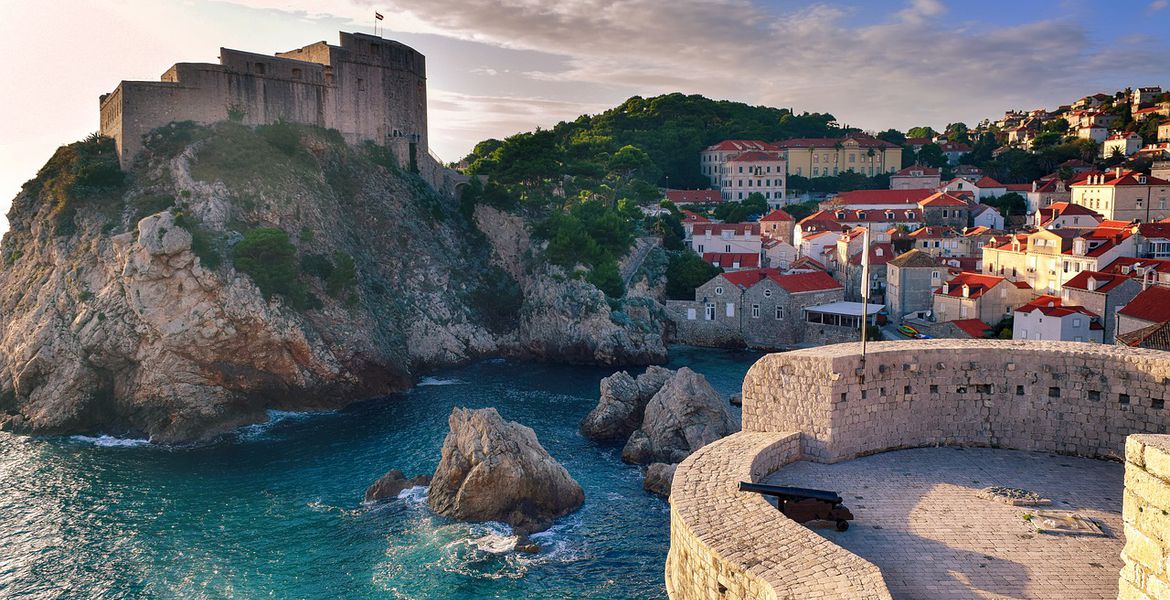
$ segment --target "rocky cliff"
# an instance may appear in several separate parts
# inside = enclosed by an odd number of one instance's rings
[[[333,407],[406,388],[421,371],[489,355],[604,364],[642,364],[664,360],[659,308],[643,297],[612,306],[595,287],[542,265],[525,218],[482,207],[460,207],[456,200],[435,195],[415,176],[398,170],[382,147],[351,147],[326,131],[286,125],[250,128],[225,122],[210,128],[177,123],[150,134],[140,157],[128,174],[117,171],[110,140],[91,139],[61,148],[15,199],[0,254],[0,425],[23,432],[137,434],[161,443],[203,440],[265,417],[266,409],[298,410]]]

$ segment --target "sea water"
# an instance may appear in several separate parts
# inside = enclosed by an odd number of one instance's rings
[[[326,413],[272,413],[268,423],[245,427],[229,439],[209,446],[167,448],[105,436],[30,438],[0,433],[0,597],[203,598],[605,598],[664,598],[663,569],[669,541],[669,511],[666,502],[643,491],[640,469],[620,462],[620,444],[597,444],[581,438],[576,426],[596,403],[599,381],[614,370],[492,360],[424,377],[413,390]],[[426,506],[426,488],[406,489],[396,501],[363,505],[364,489],[392,467],[411,475],[435,471],[451,408],[496,407],[503,417],[532,427],[543,445],[585,489],[585,506],[534,537],[543,549],[535,556],[516,552],[509,527],[496,523],[460,523],[431,514]],[[755,353],[673,347],[671,367],[689,366],[704,375],[724,398],[738,390]]]

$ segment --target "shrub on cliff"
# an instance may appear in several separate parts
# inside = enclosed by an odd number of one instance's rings
[[[54,221],[54,230],[57,235],[71,235],[75,230],[74,218],[79,204],[84,201],[110,202],[118,196],[124,183],[124,174],[120,169],[113,139],[94,134],[81,141],[58,148],[54,155],[38,173],[36,177],[25,184],[25,190],[34,194],[40,201],[51,204],[50,218]]]
[[[243,238],[233,249],[233,261],[237,270],[249,275],[267,298],[275,294],[283,297],[292,308],[302,309],[311,308],[314,304],[303,282],[298,279],[297,252],[284,230],[260,227],[248,231]]]
[[[202,266],[207,269],[214,270],[222,263],[222,255],[214,238],[196,219],[185,213],[179,212],[175,217],[174,221],[176,225],[186,230],[192,237],[191,250],[200,260]]]

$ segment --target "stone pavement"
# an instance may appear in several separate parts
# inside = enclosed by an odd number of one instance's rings
[[[1119,554],[1124,544],[1121,513],[1124,467],[1119,463],[1023,451],[943,447],[888,452],[830,465],[802,461],[783,467],[765,480],[770,483],[838,490],[856,518],[847,532],[818,528],[820,535],[877,565],[895,599],[1076,599],[1116,598],[1122,562]],[[1074,509],[1104,525],[1109,538],[1063,537],[1035,533],[1023,516],[1036,510]],[[994,485],[1025,488],[1054,501],[1049,507],[1017,507],[977,498],[976,491]]]

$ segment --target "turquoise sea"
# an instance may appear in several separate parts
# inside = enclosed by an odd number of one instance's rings
[[[640,469],[620,463],[620,446],[598,445],[581,438],[576,426],[596,402],[599,380],[614,370],[493,360],[430,375],[409,392],[363,402],[337,412],[309,414],[273,413],[271,422],[242,429],[233,439],[200,448],[165,448],[105,437],[30,438],[0,433],[0,598],[214,598],[662,598],[669,519],[667,503],[642,491]],[[363,490],[387,470],[397,467],[409,475],[434,471],[453,406],[496,407],[504,418],[532,426],[542,443],[585,488],[584,507],[536,537],[545,550],[534,556],[513,553],[505,525],[457,523],[428,513],[423,487],[410,490],[401,500],[363,507]],[[673,347],[671,367],[688,366],[705,375],[723,397],[737,391],[756,353]]]

